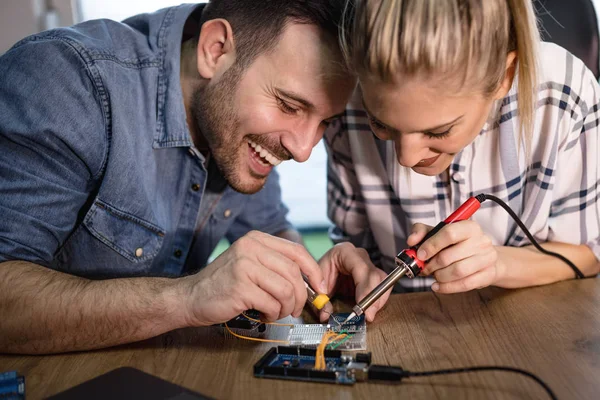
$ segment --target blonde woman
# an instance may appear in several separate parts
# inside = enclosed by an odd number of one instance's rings
[[[349,4],[345,41],[347,55],[359,77],[359,87],[342,120],[330,127],[325,135],[329,156],[329,215],[335,226],[331,233],[334,241],[349,241],[367,249],[374,263],[389,272],[394,266],[394,257],[399,251],[419,242],[429,230],[471,196],[483,192],[504,199],[544,248],[569,258],[587,277],[598,274],[600,267],[599,149],[598,106],[600,95],[599,83],[581,61],[556,45],[540,42],[531,0],[358,0]],[[418,257],[429,261],[421,277],[400,280],[405,291],[431,288],[438,293],[455,293],[493,285],[508,288],[536,286],[573,278],[575,273],[562,260],[537,252],[504,209],[487,201],[471,220],[448,225],[421,246]]]

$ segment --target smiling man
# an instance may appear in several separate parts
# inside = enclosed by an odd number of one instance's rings
[[[363,251],[347,245],[334,247],[318,264],[299,243],[299,236],[288,223],[274,166],[287,160],[306,161],[331,119],[342,112],[356,82],[344,67],[337,38],[342,1],[293,1],[215,0],[207,5],[184,5],[128,19],[122,23],[100,20],[35,35],[19,42],[0,59],[0,180],[2,184],[0,231],[0,352],[43,353],[91,349],[144,339],[179,327],[208,325],[229,320],[248,308],[259,309],[269,320],[300,314],[306,300],[303,272],[317,291],[332,293],[339,275],[352,276],[358,297],[363,295],[381,279],[381,273],[369,262]],[[235,244],[208,266],[209,255],[223,236]]]

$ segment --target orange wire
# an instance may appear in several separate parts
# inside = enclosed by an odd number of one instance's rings
[[[332,343],[347,336],[346,334],[338,334],[331,331],[327,331],[323,336],[321,342],[318,346],[316,350],[315,357],[315,369],[324,370],[326,369],[326,363],[325,359],[324,352],[327,346]]]
[[[321,370],[325,369],[324,350],[323,344],[327,342],[329,337],[330,337],[330,333],[326,332],[323,336],[321,342],[317,347],[315,355],[315,369]]]
[[[288,341],[280,340],[274,340],[264,339],[249,337],[237,334],[232,331],[227,324],[225,322],[225,326],[228,332],[234,336],[243,339],[254,341],[264,342],[277,343],[282,343],[289,344],[289,342]]]
[[[326,369],[326,362],[324,354],[325,349],[328,345],[333,343],[348,336],[347,334],[338,334],[332,331],[327,331],[323,336],[322,340],[316,350],[315,359],[315,369],[324,370]]]

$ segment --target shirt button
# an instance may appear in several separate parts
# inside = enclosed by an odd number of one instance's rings
[[[143,249],[141,248],[137,248],[135,252],[136,257],[141,257],[143,254]]]
[[[182,251],[180,249],[176,249],[174,252],[174,256],[177,258],[180,258],[182,255]]]
[[[193,191],[197,191],[200,190],[200,185],[198,184],[192,184],[191,188]]]
[[[461,174],[457,172],[452,175],[452,180],[456,183],[460,183],[458,182],[462,179],[462,175]]]
[[[232,210],[228,209],[224,211],[224,214],[223,214],[225,218],[229,218],[231,215],[231,211]]]

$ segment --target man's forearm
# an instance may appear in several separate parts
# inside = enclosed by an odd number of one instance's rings
[[[92,281],[58,272],[28,262],[0,262],[0,313],[2,320],[0,327],[0,352],[37,354],[96,349],[146,339],[185,325],[183,316],[177,304],[176,281],[162,278],[139,278]]]
[[[506,288],[516,288],[548,284],[574,278],[574,272],[567,264],[555,257],[541,253],[532,246],[518,247],[498,247],[498,265],[501,271],[499,280],[495,285]],[[589,247],[582,245],[576,245],[561,243],[553,243],[549,242],[541,245],[544,249],[563,255],[578,267],[585,276],[594,276],[600,272],[600,264]]]

